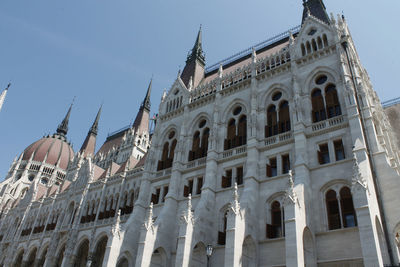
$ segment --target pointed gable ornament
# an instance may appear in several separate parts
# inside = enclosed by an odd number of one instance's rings
[[[146,220],[143,225],[147,231],[152,230],[152,231],[154,230],[153,223],[153,203],[151,202],[149,207],[148,214]]]
[[[297,204],[299,205],[298,199],[294,189],[294,183],[293,174],[292,170],[289,170],[288,188],[286,191],[284,200],[284,204],[286,205],[293,204]]]
[[[114,225],[112,227],[111,232],[113,236],[118,236],[118,239],[120,239],[120,235],[121,227],[120,223],[121,219],[120,220],[121,213],[121,209],[119,209],[116,217]]]
[[[363,176],[360,170],[359,165],[356,157],[354,153],[353,155],[353,162],[354,160],[353,168],[352,185],[351,189],[352,193],[354,193],[359,190],[361,189],[369,192],[368,186],[366,181]]]
[[[222,78],[223,74],[223,67],[222,63],[220,63],[218,71],[218,77],[221,78]]]
[[[192,209],[192,198],[190,193],[188,197],[187,207],[186,209],[183,213],[181,217],[181,222],[185,224],[190,224],[188,223],[194,224],[194,219]]]
[[[256,49],[253,47],[252,48],[252,62],[255,63],[256,63],[257,59]]]
[[[231,203],[231,212],[232,212],[236,215],[240,215],[241,217],[241,213],[239,200],[238,187],[236,182],[235,182],[233,190],[233,201]]]

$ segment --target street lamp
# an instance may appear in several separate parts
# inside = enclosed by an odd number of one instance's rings
[[[213,252],[213,246],[209,244],[209,246],[208,244],[206,248],[207,262],[207,267],[210,267],[210,258]]]

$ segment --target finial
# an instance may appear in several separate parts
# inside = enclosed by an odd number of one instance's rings
[[[188,87],[189,91],[193,89],[193,76],[190,76],[190,78],[188,86],[189,88]]]
[[[96,135],[97,135],[98,131],[98,125],[100,117],[102,110],[103,104],[102,102],[98,111],[95,119],[89,131],[89,135],[90,133]]]
[[[188,211],[190,211],[191,213],[192,208],[192,204],[191,200],[192,202],[192,198],[191,194],[189,194],[188,199],[187,207]]]
[[[153,75],[152,75],[146,94],[146,95],[142,103],[141,108],[143,108],[147,110],[148,111],[150,111],[151,105],[150,99],[152,86]]]
[[[58,127],[56,133],[60,135],[65,137],[68,131],[68,127],[69,119],[71,112],[71,110],[75,100],[75,95],[74,97],[66,115],[61,123]]]
[[[291,30],[290,32],[289,30],[289,44],[293,44],[294,42],[294,37]]]
[[[5,89],[6,90],[8,90],[10,88],[11,84],[10,81]]]
[[[222,63],[220,63],[218,71],[218,77],[221,78],[222,78],[223,72],[223,67]]]
[[[153,202],[151,202],[149,208],[148,214],[146,220],[144,224],[145,228],[148,230],[152,229],[153,223]]]
[[[252,59],[253,63],[256,63],[257,57],[256,51],[255,47],[252,47]]]

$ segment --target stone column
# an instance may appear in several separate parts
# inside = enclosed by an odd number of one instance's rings
[[[153,224],[153,215],[152,211],[153,209],[153,205],[151,202],[148,214],[147,219],[143,225],[140,234],[138,245],[136,260],[135,267],[148,267],[150,266],[152,254],[154,249],[154,244],[156,236],[157,229]]]
[[[241,266],[241,260],[244,236],[244,221],[240,206],[236,183],[235,182],[233,197],[234,195],[234,199],[231,205],[232,205],[228,213],[227,221],[226,238],[225,252],[224,267]]]
[[[175,265],[177,267],[188,267],[190,262],[190,258],[192,245],[192,238],[194,222],[193,213],[192,215],[191,195],[189,195],[187,211],[182,215],[181,220],[179,231],[178,242]]]

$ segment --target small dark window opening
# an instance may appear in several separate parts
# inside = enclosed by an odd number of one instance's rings
[[[343,144],[342,140],[337,140],[335,141],[334,142],[335,153],[336,161],[337,161],[345,159],[345,156]]]
[[[226,170],[226,176],[222,176],[221,187],[223,188],[227,188],[232,186],[232,170]]]
[[[341,228],[340,216],[339,209],[338,201],[336,196],[336,192],[332,190],[329,190],[326,194],[326,202],[328,218],[328,224],[329,230],[332,230]]]
[[[282,173],[285,174],[289,173],[290,167],[290,159],[288,154],[286,155],[282,155]]]
[[[267,170],[266,168],[267,177],[272,177],[277,176],[277,162],[276,158],[270,158],[269,160],[269,164],[267,164]]]
[[[348,187],[343,187],[340,191],[341,207],[342,213],[343,227],[345,228],[349,227],[353,227],[357,225],[357,221],[356,219],[355,212],[353,204],[352,197],[350,190]]]
[[[315,82],[317,85],[321,85],[325,83],[327,81],[327,77],[326,75],[322,75],[318,77]]]
[[[199,128],[203,128],[206,124],[206,120],[202,120],[201,122],[200,120],[199,127]]]
[[[197,185],[196,194],[201,194],[201,189],[203,185],[203,177],[199,177],[197,180]]]
[[[242,107],[239,106],[235,108],[233,112],[233,116],[234,114],[235,116],[240,114],[242,110]]]
[[[319,148],[318,155],[319,162],[321,165],[324,164],[330,163],[329,153],[328,144],[322,144],[318,146],[320,147]]]
[[[165,198],[168,193],[169,187],[168,186],[164,186],[164,187],[163,193],[162,202],[165,202]]]
[[[277,101],[278,100],[282,97],[282,93],[280,92],[275,92],[277,93],[273,94],[272,99],[273,101]]]
[[[239,185],[243,184],[243,167],[237,167],[236,170],[236,181],[237,185]]]

